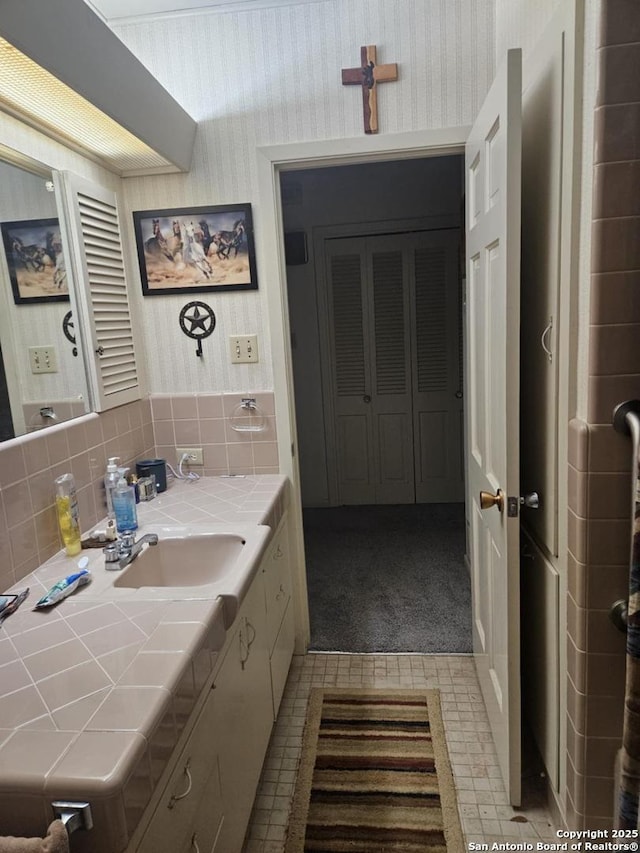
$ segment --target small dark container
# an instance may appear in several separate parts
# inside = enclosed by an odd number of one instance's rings
[[[163,492],[167,489],[166,462],[164,459],[147,459],[136,462],[136,472],[139,478],[147,476],[152,476],[156,483],[157,493]]]

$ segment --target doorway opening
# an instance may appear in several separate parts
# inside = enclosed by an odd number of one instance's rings
[[[287,280],[311,633],[310,649],[361,652],[471,652],[471,591],[465,560],[462,289],[464,216],[462,157],[452,155],[281,172],[280,183],[287,262]]]

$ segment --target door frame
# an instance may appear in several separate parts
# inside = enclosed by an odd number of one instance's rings
[[[297,450],[297,437],[290,326],[289,322],[282,208],[279,177],[285,171],[405,159],[415,159],[464,153],[470,125],[386,135],[257,147],[257,169],[259,200],[256,234],[263,281],[269,282],[265,291],[271,347],[280,472],[291,480],[289,514],[291,525],[292,570],[296,632],[295,652],[306,653],[310,638],[308,600],[302,522],[301,488]]]

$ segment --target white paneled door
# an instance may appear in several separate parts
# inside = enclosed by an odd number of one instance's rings
[[[463,495],[461,412],[459,231],[454,229],[374,236],[330,239],[325,241],[326,353],[325,421],[333,504],[364,504],[462,501]]]
[[[468,402],[468,452],[467,467],[471,546],[473,639],[476,664],[503,775],[512,805],[520,804],[521,791],[519,527],[519,381],[521,166],[521,52],[513,49],[499,71],[476,120],[466,145],[467,253],[467,297],[466,301]]]

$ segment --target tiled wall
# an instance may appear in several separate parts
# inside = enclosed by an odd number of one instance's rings
[[[6,589],[49,558],[61,547],[54,504],[54,478],[68,472],[74,473],[78,495],[81,529],[86,531],[105,516],[103,480],[107,457],[119,455],[122,465],[132,468],[137,458],[161,456],[176,467],[176,446],[203,447],[205,468],[197,470],[208,475],[270,473],[279,472],[273,395],[270,391],[257,394],[215,394],[163,395],[126,405],[100,415],[92,414],[78,420],[49,427],[0,445],[0,590]],[[231,427],[231,415],[244,396],[255,398],[264,416],[264,429],[258,432],[236,432]]]
[[[100,415],[92,414],[78,420],[53,426],[4,443],[0,447],[0,590],[16,582],[54,554],[61,547],[54,504],[55,495],[54,478],[68,472],[74,473],[78,494],[81,529],[86,530],[106,515],[103,486],[106,457],[120,455],[123,465],[131,466],[134,460],[154,452],[154,442],[149,401],[139,401]]]
[[[614,756],[621,743],[625,668],[625,639],[608,620],[608,610],[615,599],[628,597],[628,573],[630,530],[630,441],[612,431],[611,419],[614,406],[627,399],[640,398],[640,85],[640,19],[636,0],[603,0],[598,57],[598,89],[595,124],[589,384],[587,420],[570,423],[569,468],[568,729],[567,824],[591,829],[611,826]]]
[[[246,394],[203,394],[151,395],[151,402],[157,454],[176,467],[176,447],[203,447],[204,473],[210,476],[231,473],[244,474],[263,474],[278,473],[278,452],[276,440],[274,397],[272,391]],[[234,416],[243,398],[255,398],[258,410],[253,419],[255,426],[261,419],[265,427],[259,431],[236,431],[233,426],[250,426],[252,418],[246,417],[243,410]]]

